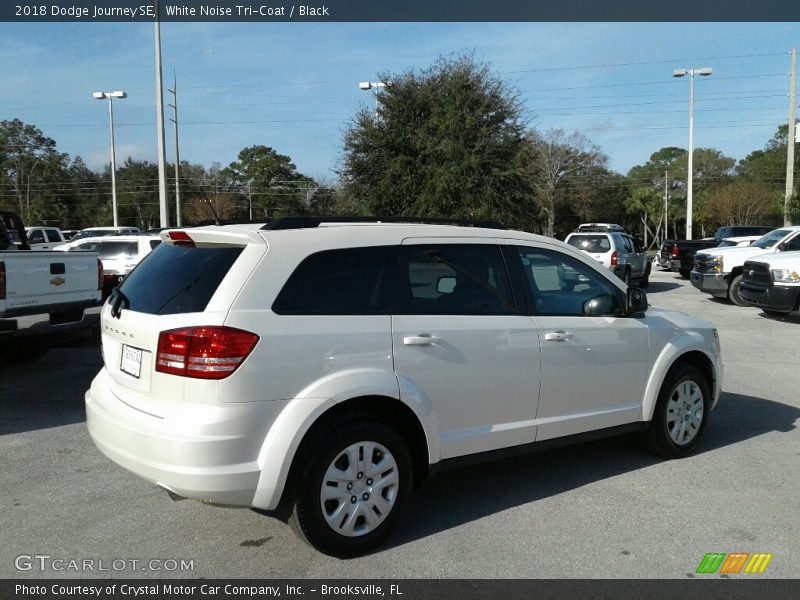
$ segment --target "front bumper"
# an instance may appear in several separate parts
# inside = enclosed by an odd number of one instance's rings
[[[692,285],[703,292],[710,294],[716,297],[727,298],[728,294],[728,273],[702,273],[695,270],[691,270],[690,277]]]
[[[186,403],[178,405],[165,417],[150,415],[127,404],[112,393],[107,374],[104,368],[96,377],[85,396],[87,425],[92,440],[107,457],[135,474],[180,496],[220,504],[251,507],[261,473],[257,459],[268,430],[285,404],[281,402],[249,402],[217,406]]]
[[[739,289],[740,296],[748,302],[756,306],[769,310],[790,312],[798,306],[798,301],[800,298],[800,286],[790,286],[778,285],[768,286],[755,284],[747,282],[743,282]]]

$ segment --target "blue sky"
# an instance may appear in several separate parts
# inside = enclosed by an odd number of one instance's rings
[[[174,69],[177,73],[181,159],[208,166],[215,161],[227,166],[243,147],[262,143],[291,156],[301,173],[333,181],[344,129],[361,106],[374,106],[373,94],[358,89],[358,81],[376,80],[378,73],[426,68],[441,55],[468,53],[485,62],[521,95],[531,126],[581,131],[608,155],[611,168],[623,173],[663,146],[687,147],[689,80],[672,78],[673,68],[713,67],[714,75],[696,82],[695,147],[714,147],[737,159],[764,146],[788,116],[790,49],[800,45],[800,23],[454,23],[436,24],[424,23],[164,23],[161,28],[166,103]],[[129,97],[114,104],[118,165],[127,157],[156,160],[154,56],[154,31],[150,23],[0,23],[0,52],[3,83],[0,87],[0,119],[18,118],[36,126],[57,142],[58,150],[82,157],[92,169],[102,169],[109,152],[107,103],[91,99],[92,91],[125,90]],[[167,120],[167,158],[173,160],[173,130]]]

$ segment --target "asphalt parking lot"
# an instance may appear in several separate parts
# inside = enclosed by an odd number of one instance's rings
[[[720,577],[694,573],[707,552],[764,552],[774,554],[764,574],[730,576],[800,578],[800,431],[800,378],[797,367],[800,318],[769,319],[753,308],[742,308],[710,299],[673,273],[655,272],[648,293],[651,305],[675,308],[713,320],[719,328],[725,366],[723,397],[711,417],[698,453],[687,459],[663,462],[647,453],[629,436],[443,473],[416,493],[400,527],[387,545],[374,555],[344,561],[321,555],[301,542],[283,523],[247,510],[222,509],[190,501],[171,501],[166,494],[113,464],[94,447],[86,431],[82,396],[102,363],[95,339],[55,349],[38,362],[21,366],[0,363],[0,532],[0,578],[82,577],[303,578],[661,578]],[[50,559],[90,560],[95,570],[55,570]],[[171,570],[180,561],[191,562],[191,570]],[[45,561],[23,557],[49,555]]]

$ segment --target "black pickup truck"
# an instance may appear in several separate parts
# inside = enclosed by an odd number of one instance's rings
[[[700,250],[719,246],[725,238],[758,235],[763,235],[776,228],[769,226],[747,226],[726,226],[718,228],[713,237],[700,240],[674,240],[668,239],[663,242],[659,253],[657,263],[660,268],[679,272],[682,277],[688,278],[693,265],[695,253]]]

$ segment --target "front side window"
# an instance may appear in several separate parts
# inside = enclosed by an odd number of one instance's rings
[[[363,315],[388,314],[393,290],[395,269],[397,264],[397,248],[390,246],[332,250],[316,253],[304,259],[290,277],[276,299],[272,308],[277,314],[296,315]]]
[[[442,244],[438,245],[411,245],[403,247],[398,285],[397,312],[401,314],[466,315],[502,315],[515,314],[516,310],[504,261],[499,247],[493,244]]]
[[[58,232],[54,230],[47,230],[46,234],[47,234],[48,241],[51,242],[57,243],[62,241],[62,240]]]
[[[605,278],[587,265],[571,257],[556,251],[529,247],[516,247],[517,251],[528,286],[534,314],[545,316],[618,316],[622,314],[622,305],[618,288]]]
[[[800,250],[800,233],[793,238],[785,243],[783,250],[786,251],[796,251]]]

